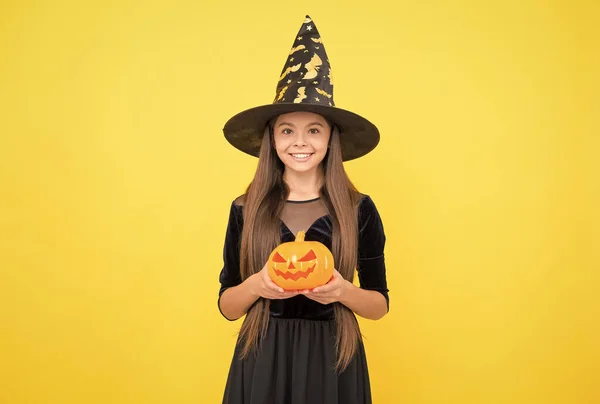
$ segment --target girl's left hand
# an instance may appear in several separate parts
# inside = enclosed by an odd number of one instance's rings
[[[327,284],[313,288],[314,289],[301,290],[300,293],[311,299],[323,304],[328,304],[342,300],[344,294],[347,289],[349,282],[343,278],[339,272],[334,268],[332,279]]]

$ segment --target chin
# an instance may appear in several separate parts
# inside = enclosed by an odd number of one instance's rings
[[[288,165],[287,168],[292,171],[299,173],[309,172],[315,169],[316,167],[317,166],[312,166],[308,167],[304,166],[299,167],[292,165]]]

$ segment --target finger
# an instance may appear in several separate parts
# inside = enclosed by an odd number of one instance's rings
[[[281,293],[269,289],[265,289],[262,295],[264,298],[269,299],[281,299]]]
[[[273,282],[273,280],[267,275],[265,279],[265,283],[267,287],[273,291],[276,291],[281,293],[285,292],[283,291],[285,290]]]
[[[292,291],[274,292],[268,291],[267,294],[269,299],[287,299],[295,296],[298,295],[298,291]]]
[[[338,287],[339,281],[341,277],[341,274],[335,269],[334,268],[333,273],[333,274],[331,278],[328,282],[323,285],[318,286],[312,289],[313,292],[317,293],[330,291]]]
[[[325,283],[327,284],[319,285],[317,286],[312,289],[312,292],[315,293],[325,292],[332,288],[330,283]]]
[[[309,298],[321,304],[328,304],[328,299],[314,296],[310,295],[312,296],[306,296]]]
[[[314,293],[318,294],[323,292],[327,292],[327,287],[325,286],[319,286],[312,289],[312,293]]]
[[[339,287],[339,280],[335,279],[324,285],[319,286],[314,288],[312,291],[314,293],[326,293],[331,291],[334,290]]]

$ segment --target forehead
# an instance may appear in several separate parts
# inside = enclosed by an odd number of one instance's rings
[[[286,113],[278,116],[275,122],[276,126],[282,123],[287,123],[298,126],[302,126],[310,124],[316,122],[320,123],[325,126],[328,125],[327,120],[322,116],[318,114],[310,112],[302,111],[298,111],[296,112]]]

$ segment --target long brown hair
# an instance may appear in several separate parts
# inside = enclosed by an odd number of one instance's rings
[[[256,173],[245,193],[243,214],[244,224],[241,239],[240,262],[242,281],[261,270],[267,261],[270,253],[281,242],[279,217],[290,191],[283,179],[284,166],[274,150],[272,120],[264,133]],[[323,184],[320,190],[320,195],[325,205],[332,223],[332,252],[337,269],[344,278],[352,283],[357,262],[358,231],[357,226],[357,207],[361,196],[348,177],[343,167],[341,146],[338,128],[332,125],[329,149],[322,163],[323,175]],[[337,356],[336,367],[340,372],[347,367],[356,351],[361,335],[356,318],[350,309],[339,303],[334,303],[334,310],[336,329],[336,344]],[[266,333],[269,320],[269,300],[260,298],[249,310],[240,330],[240,335],[243,342],[241,356],[245,357],[257,347]]]

